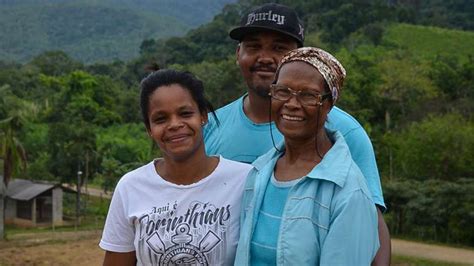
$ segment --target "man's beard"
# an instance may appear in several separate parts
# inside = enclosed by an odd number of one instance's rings
[[[258,84],[253,84],[253,86],[249,86],[256,95],[263,98],[268,98],[271,96],[269,96],[271,80],[265,80],[267,81],[262,80],[258,81],[254,80],[253,81]],[[257,63],[249,69],[252,74],[255,75],[255,72],[260,71],[272,72],[275,73],[276,71],[276,65],[271,64],[267,64]],[[262,84],[260,83],[265,83],[268,82],[268,84]],[[254,75],[254,79],[256,79],[255,77]]]
[[[270,89],[269,86],[258,85],[252,88],[252,89],[255,93],[258,96],[264,98],[268,98],[270,97],[269,94]]]

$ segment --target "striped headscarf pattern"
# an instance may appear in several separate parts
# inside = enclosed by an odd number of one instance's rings
[[[346,76],[346,71],[340,62],[331,54],[321,49],[312,47],[303,47],[291,51],[282,58],[277,69],[275,78],[277,79],[282,65],[290,62],[301,61],[308,63],[317,69],[322,75],[329,87],[332,95],[333,103],[334,105],[340,96],[344,80]]]

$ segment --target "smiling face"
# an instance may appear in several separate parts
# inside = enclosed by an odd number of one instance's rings
[[[207,121],[207,114],[200,113],[197,103],[193,99],[189,91],[178,84],[172,84],[168,86],[162,86],[154,90],[150,97],[148,110],[149,124],[148,134],[157,144],[163,153],[163,157],[178,161],[184,160],[192,156],[200,149],[204,149],[202,133],[202,124]]]
[[[283,34],[271,31],[262,31],[245,35],[237,49],[237,59],[242,75],[246,82],[250,93],[252,92],[261,97],[267,97],[269,89],[269,85],[272,83],[276,69],[281,58],[289,51],[297,48],[297,44],[295,40],[290,37]]]
[[[276,100],[272,98],[272,115],[279,130],[286,138],[302,140],[309,139],[313,139],[320,130],[324,130],[324,125],[327,115],[331,108],[331,104],[329,100],[325,100],[321,106],[303,106],[294,95],[289,100],[285,101]],[[325,81],[323,77],[316,68],[304,62],[296,61],[284,64],[281,68],[278,76],[277,85],[283,85],[290,88],[295,91],[309,90],[319,94],[325,94]]]

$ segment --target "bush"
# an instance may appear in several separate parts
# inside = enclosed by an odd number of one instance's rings
[[[431,179],[454,180],[460,177],[473,178],[474,152],[474,122],[467,119],[457,114],[453,113],[442,116],[431,116],[421,122],[415,122],[405,130],[399,133],[390,134],[385,136],[385,141],[392,150],[393,154],[393,167],[394,176],[406,178],[422,180]]]
[[[435,180],[420,181],[403,179],[405,180],[401,180],[389,181],[384,183],[384,195],[389,210],[386,219],[392,235],[405,235],[426,240],[432,240],[451,243],[464,244],[474,246],[474,225],[472,222],[474,219],[474,179],[460,179],[454,182]]]

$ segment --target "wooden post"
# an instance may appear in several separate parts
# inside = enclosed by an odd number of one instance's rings
[[[5,198],[4,194],[0,192],[1,193],[0,196],[0,241],[3,241],[5,238],[5,231],[4,226],[5,218],[4,213],[5,215]],[[3,180],[0,181],[1,182],[3,183]]]
[[[35,227],[36,223],[36,198],[34,198],[32,204],[32,208],[31,212],[32,218],[32,222]]]

